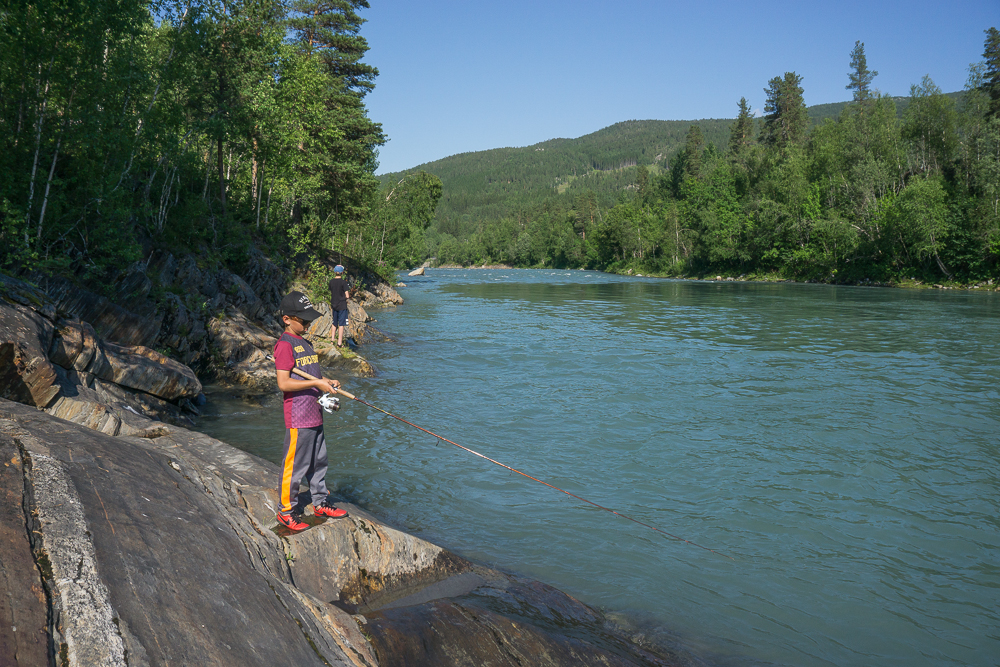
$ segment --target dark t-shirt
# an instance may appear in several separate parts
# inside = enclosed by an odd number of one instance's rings
[[[347,289],[346,282],[341,278],[334,277],[329,283],[331,298],[330,306],[332,310],[347,310],[347,297],[346,293]]]

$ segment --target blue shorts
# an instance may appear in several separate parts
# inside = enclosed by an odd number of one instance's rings
[[[346,309],[344,310],[333,310],[332,313],[333,326],[337,327],[342,326],[347,326],[348,316],[349,311]]]

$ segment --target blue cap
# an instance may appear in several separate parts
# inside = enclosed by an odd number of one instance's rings
[[[334,272],[337,273],[343,273],[345,269],[343,265],[337,264],[334,268]]]

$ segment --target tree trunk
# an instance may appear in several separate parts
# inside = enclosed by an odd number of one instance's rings
[[[205,154],[206,172],[202,197],[203,201],[207,201],[207,195],[211,169],[211,142]]]
[[[161,191],[161,200],[157,220],[157,231],[162,232],[170,205],[169,201],[173,186],[177,176],[178,167],[174,167],[173,170],[168,169],[165,175],[165,182]],[[178,200],[175,196],[175,205]]]
[[[938,251],[935,237],[932,232],[930,235],[932,246],[934,249],[934,257],[939,267],[946,277],[950,280],[955,280],[951,272],[949,272],[940,257]]]
[[[383,228],[382,232],[380,250],[378,263],[381,267],[383,257],[384,249],[384,242],[386,231],[386,217],[383,211]]]
[[[25,103],[26,83],[22,81],[20,93],[20,101],[18,107],[18,120],[15,135],[14,147],[16,148],[18,144],[23,120]]]
[[[50,189],[53,178],[59,152],[61,145],[62,136],[60,136],[54,153],[46,186],[44,196],[37,227],[36,240],[40,240],[42,233],[43,223],[49,197]]]
[[[273,190],[275,177],[275,173],[272,177],[271,184],[269,190],[268,198],[267,203],[267,210],[265,214],[265,227],[267,227],[269,215],[271,196]]]
[[[226,183],[224,167],[223,146],[223,139],[220,134],[217,148],[218,156],[217,154],[218,170],[220,185],[219,183],[220,200],[222,208],[222,215],[226,216]]]
[[[25,233],[24,241],[26,249],[29,244],[29,233],[32,203],[33,201],[35,181],[40,154],[40,147],[43,122],[47,106],[47,94],[49,87],[49,82],[46,82],[45,90],[42,95],[42,103],[37,122],[36,141],[36,147],[30,179],[29,192],[29,196],[26,208]]]
[[[258,143],[255,136],[252,143],[251,168],[251,201],[258,200],[257,192],[258,186]]]
[[[258,231],[260,227],[260,203],[263,186],[263,160],[260,164],[259,171],[261,175],[259,184],[257,183],[258,171],[258,166],[255,159],[253,167],[254,167],[254,187],[256,194],[256,205],[257,209],[256,222],[256,227]]]

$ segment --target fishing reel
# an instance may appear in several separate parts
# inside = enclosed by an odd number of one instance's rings
[[[319,405],[328,413],[332,413],[340,409],[340,402],[338,398],[328,393],[324,393],[318,400]]]

